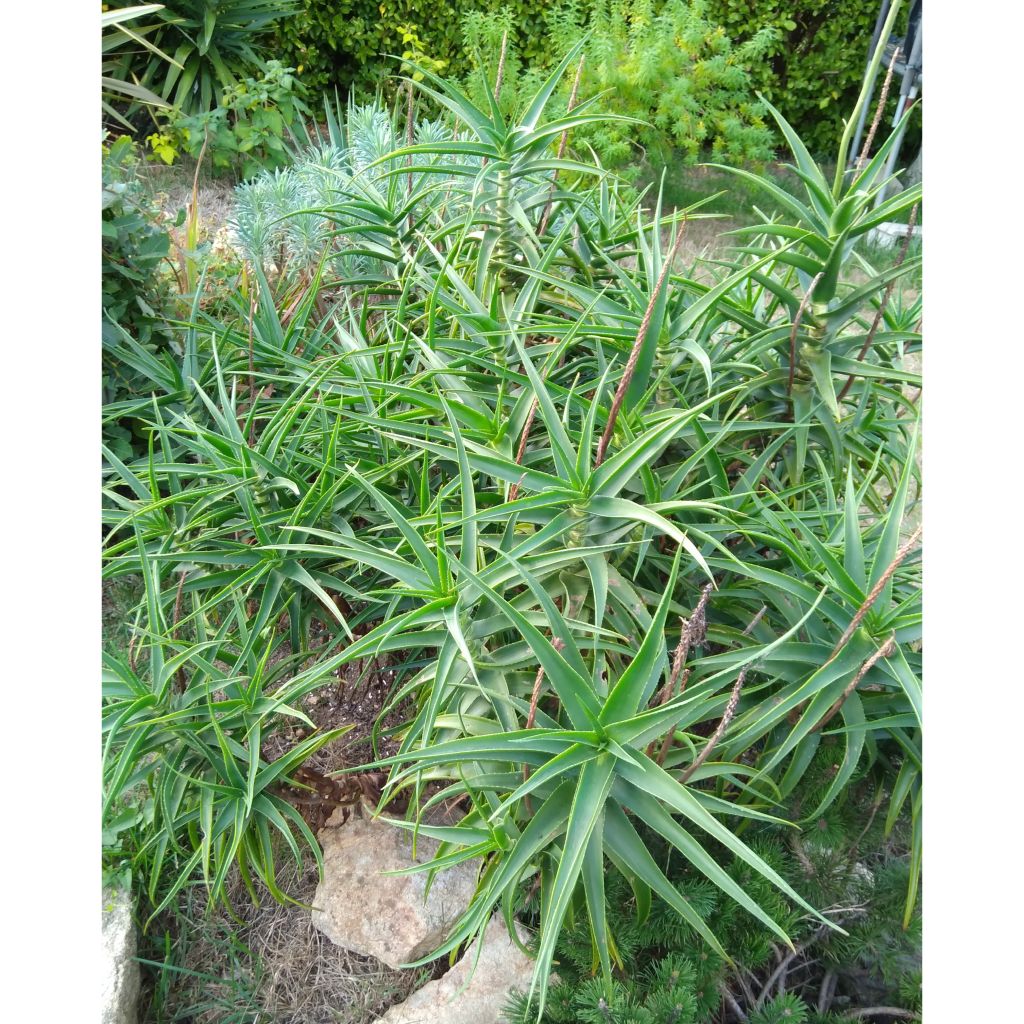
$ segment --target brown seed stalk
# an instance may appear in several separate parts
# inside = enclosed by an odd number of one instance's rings
[[[495,102],[500,102],[500,95],[503,82],[507,51],[508,33],[506,29],[502,36],[499,59],[494,92]]]
[[[838,655],[842,649],[860,625],[867,613],[873,605],[896,570],[910,552],[922,534],[922,527],[918,526],[910,537],[898,551],[862,604],[834,648],[825,664],[830,664]]]
[[[530,432],[538,407],[538,400],[535,398],[532,402],[523,430],[515,461],[516,465],[521,465],[525,454],[525,450],[529,439]],[[509,490],[508,501],[515,501],[518,496],[520,482],[512,483]]]
[[[871,347],[876,333],[893,292],[897,279],[893,278],[887,286],[873,320],[867,336],[857,356],[857,361],[863,361]],[[897,269],[905,260],[913,234],[919,208],[919,204],[915,204],[908,218],[907,233],[894,265]],[[837,401],[842,401],[850,390],[856,375],[851,373],[837,397]]]
[[[901,48],[897,46],[894,52],[885,77],[873,120],[862,150],[855,164],[855,171],[859,172],[866,162],[878,127],[882,117],[884,107],[890,87],[896,62]]]
[[[762,606],[752,619],[743,632],[743,635],[750,635],[753,630],[763,617],[767,611],[767,605],[762,605]]]
[[[680,619],[681,627],[680,638],[674,653],[669,679],[656,698],[654,706],[660,706],[684,692],[690,673],[689,669],[683,670],[691,646],[702,643],[706,635],[706,609],[714,584],[709,582],[703,588],[699,599],[689,620]],[[669,729],[663,741],[658,754],[657,763],[663,765],[671,745],[673,729]],[[652,756],[656,739],[650,742],[646,751],[648,757]],[[675,692],[679,682],[678,694]]]
[[[895,636],[890,636],[883,646],[869,656],[840,696],[816,725],[811,729],[812,733],[821,730],[840,710],[845,702],[867,674],[879,660],[890,656],[896,652]]]
[[[680,638],[674,653],[669,679],[657,696],[653,706],[661,706],[674,696],[676,686],[682,675],[682,685],[679,693],[684,692],[689,673],[683,674],[683,668],[689,647],[688,626],[686,619],[680,619],[681,629]],[[651,740],[646,750],[647,757],[652,757],[657,738]],[[667,754],[668,741],[673,733],[670,728],[662,748],[663,752]],[[663,763],[663,759],[658,763]]]
[[[668,754],[672,746],[674,735],[674,726],[665,733],[655,761],[660,767],[664,766]],[[679,692],[680,697],[684,692],[691,672],[690,668],[686,668],[682,675]],[[647,755],[651,757],[651,749],[653,743],[648,747]]]
[[[538,398],[533,398],[523,429],[523,431],[515,460],[516,465],[522,465],[523,460],[531,429],[539,404]],[[508,501],[513,501],[517,498],[521,481],[510,485]],[[564,364],[564,353],[558,364],[559,368]],[[547,380],[546,373],[542,379]]]
[[[684,233],[685,225],[684,221],[674,244],[663,265],[643,318],[621,379],[614,396],[606,427],[600,439],[594,463],[595,470],[602,464],[609,444],[628,388],[634,374],[639,357],[653,314],[654,308],[672,263],[680,247]]]
[[[537,233],[538,237],[542,237],[546,231],[553,205],[553,199],[558,173],[557,168],[554,172],[548,198]],[[580,59],[567,107],[567,115],[576,107],[578,91],[584,66],[585,54]],[[558,161],[563,158],[567,147],[568,133],[568,127],[561,133],[557,156]]]
[[[738,706],[740,694],[747,672],[747,666],[743,667],[735,683],[730,697],[718,726],[705,747],[695,760],[683,774],[680,780],[680,784],[685,784],[707,759],[721,738],[732,719]]]

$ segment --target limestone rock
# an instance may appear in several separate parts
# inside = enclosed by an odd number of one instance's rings
[[[482,949],[476,961],[477,943],[472,944],[455,966],[441,978],[425,985],[402,1003],[390,1008],[377,1024],[499,1024],[500,1014],[511,990],[529,991],[535,963],[512,942],[501,914],[496,914],[489,923],[482,938]],[[526,941],[526,932],[517,924],[521,941]],[[476,965],[468,984],[461,993],[475,961]]]
[[[137,944],[135,926],[132,915],[133,907],[130,895],[122,890],[106,889],[103,893],[102,939],[103,943],[102,1024],[135,1024],[137,1019],[140,978],[139,966],[136,960]]]
[[[340,826],[340,809],[319,834],[324,850],[324,876],[315,893],[312,923],[337,945],[361,954],[373,956],[394,968],[428,954],[442,942],[450,928],[468,906],[476,887],[478,864],[475,860],[440,871],[435,877],[425,902],[426,873],[390,877],[382,872],[410,867],[412,860],[412,834],[385,821],[355,817]],[[422,835],[417,840],[417,862],[430,861],[438,844]]]

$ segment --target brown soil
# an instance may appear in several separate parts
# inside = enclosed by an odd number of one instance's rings
[[[380,722],[374,751],[374,729],[382,712],[390,701],[396,678],[396,667],[385,657],[374,662],[359,661],[340,669],[336,682],[328,681],[304,699],[302,708],[318,729],[323,731],[348,727],[346,734],[317,752],[307,762],[308,766],[325,774],[359,766],[379,757],[386,757],[398,752],[399,741],[386,734],[408,720],[409,708],[406,702],[388,712]],[[308,728],[297,725],[269,739],[264,748],[264,757],[277,758],[296,742],[309,734]]]

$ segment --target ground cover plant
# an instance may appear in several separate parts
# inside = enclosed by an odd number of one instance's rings
[[[919,204],[919,186],[876,203],[889,141],[849,172],[844,132],[827,177],[780,112],[765,105],[793,157],[791,187],[739,170],[782,214],[739,230],[732,252],[693,274],[674,263],[687,226],[705,216],[702,202],[668,214],[657,192],[638,197],[574,139],[600,123],[624,123],[583,90],[570,107],[552,100],[579,69],[584,39],[542,81],[516,82],[512,109],[501,100],[509,67],[494,66],[476,98],[421,64],[401,106],[334,106],[286,166],[241,186],[232,230],[247,263],[232,309],[203,310],[201,280],[165,359],[145,359],[124,331],[118,349],[151,384],[105,411],[107,426],[128,424],[142,450],[104,446],[105,577],[115,586],[141,580],[127,649],[106,651],[104,682],[105,809],[111,865],[139,880],[151,920],[196,889],[213,905],[243,891],[288,900],[286,860],[300,868],[320,850],[301,808],[302,764],[317,751],[345,749],[344,729],[317,729],[305,701],[353,666],[388,657],[396,678],[364,756],[340,769],[386,772],[382,807],[409,806],[394,824],[442,843],[427,872],[479,857],[478,893],[432,959],[463,947],[498,912],[536,925],[534,986],[516,1012],[561,1020],[549,978],[554,963],[586,963],[597,1001],[623,1003],[622,978],[644,922],[675,922],[656,969],[683,977],[697,952],[713,960],[714,994],[696,984],[710,1014],[743,996],[736,963],[765,967],[738,939],[750,931],[766,958],[809,935],[836,945],[853,934],[831,905],[857,878],[857,839],[843,847],[844,877],[826,885],[781,856],[772,837],[799,837],[862,803],[902,867],[899,925],[913,928],[920,873],[921,684],[919,531],[904,526],[917,493],[918,377],[906,360],[921,347],[918,313],[892,301],[893,284],[920,264],[913,256],[875,267],[856,248],[870,228]],[[804,989],[761,999],[761,1020],[799,1016]],[[443,803],[461,809],[457,824],[439,826],[430,813]]]

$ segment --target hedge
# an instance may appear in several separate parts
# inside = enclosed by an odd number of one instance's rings
[[[766,26],[776,28],[779,34],[766,64],[750,69],[756,88],[767,96],[796,128],[807,145],[828,155],[841,132],[843,119],[849,116],[860,88],[879,6],[878,0],[708,0],[708,16],[721,24],[735,43],[741,43]],[[900,32],[905,31],[907,3],[897,22]],[[890,108],[898,91],[898,80],[891,90]]]
[[[468,11],[509,9],[517,29],[516,48],[527,63],[548,63],[556,56],[543,3],[527,0],[303,0],[300,13],[282,20],[276,32],[275,56],[298,69],[301,80],[314,92],[333,87],[365,95],[374,93],[400,66],[386,54],[414,53],[419,60],[427,59],[448,75],[463,76],[471,67],[463,46],[462,19]],[[750,39],[762,28],[775,27],[780,36],[764,62],[750,69],[755,86],[777,105],[811,147],[828,152],[838,134],[837,128],[852,108],[859,87],[878,8],[877,0],[708,0],[707,14],[722,25],[736,45]],[[568,0],[568,9],[584,14],[590,5],[587,0]]]
[[[353,89],[362,94],[374,94],[384,78],[397,72],[399,64],[386,55],[400,55],[410,50],[433,61],[443,61],[445,74],[464,75],[471,65],[463,52],[462,19],[468,11],[510,9],[518,28],[516,45],[527,62],[548,62],[553,55],[549,50],[543,4],[533,0],[457,0],[302,0],[301,12],[280,22],[274,44],[279,58],[298,69],[303,82],[313,92],[337,86],[343,93]],[[421,46],[407,43],[406,36],[414,34]]]

